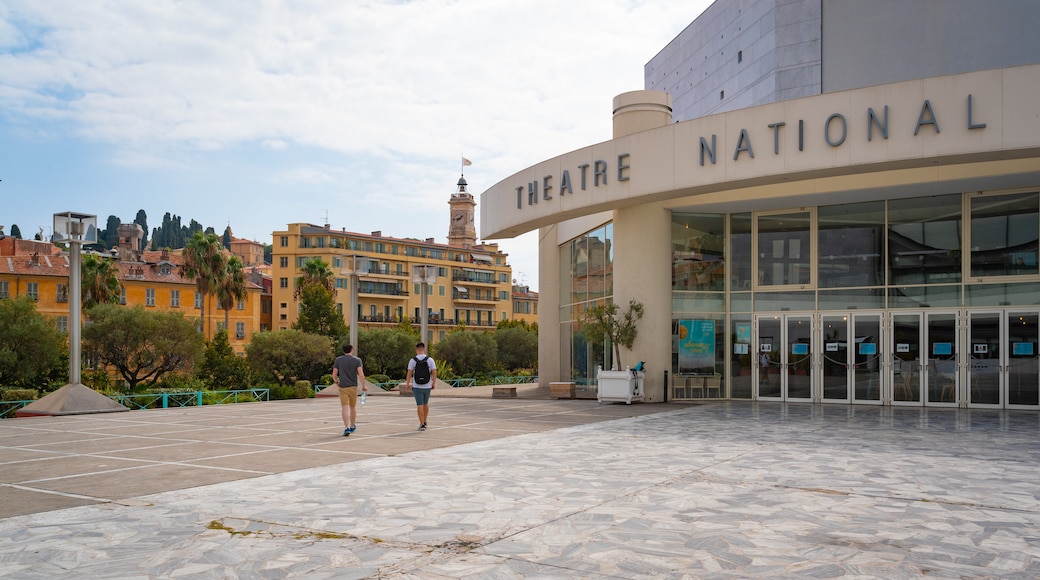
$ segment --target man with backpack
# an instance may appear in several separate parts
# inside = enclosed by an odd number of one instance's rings
[[[406,381],[406,385],[411,388],[417,404],[417,411],[420,424],[419,431],[425,431],[427,427],[428,405],[432,389],[435,388],[436,378],[436,366],[434,360],[426,354],[426,345],[419,341],[416,345],[416,356],[409,360]]]

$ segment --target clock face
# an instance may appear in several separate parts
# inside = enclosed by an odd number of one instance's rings
[[[464,213],[461,211],[457,211],[453,213],[452,220],[457,222],[461,222],[464,218]]]

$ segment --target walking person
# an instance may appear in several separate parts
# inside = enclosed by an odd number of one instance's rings
[[[334,382],[339,386],[339,396],[341,407],[341,412],[345,428],[343,435],[348,436],[356,430],[356,422],[358,391],[359,384],[364,392],[368,390],[365,384],[362,361],[359,357],[353,355],[353,345],[345,344],[342,348],[343,354],[337,357],[334,362],[332,374]]]
[[[406,381],[406,385],[411,388],[416,401],[418,418],[420,423],[419,430],[424,432],[427,427],[427,419],[429,411],[429,402],[431,391],[435,388],[436,378],[436,365],[433,359],[426,354],[426,345],[420,341],[416,346],[416,356],[409,360]]]

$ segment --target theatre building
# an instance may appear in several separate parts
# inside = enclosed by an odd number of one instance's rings
[[[645,66],[645,88],[613,99],[613,139],[553,157],[510,175],[481,195],[482,238],[495,239],[540,231],[539,372],[541,382],[572,381],[595,388],[597,367],[611,367],[612,349],[588,345],[582,333],[581,313],[597,303],[644,304],[634,347],[620,352],[625,367],[644,360],[646,402],[709,399],[1040,410],[1040,48],[1032,28],[1040,19],[1040,2],[1010,0],[998,3],[972,0],[872,1],[718,0]]]

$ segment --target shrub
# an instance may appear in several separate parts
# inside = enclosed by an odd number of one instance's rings
[[[39,393],[37,389],[17,388],[12,388],[10,389],[0,389],[0,401],[14,401],[35,400],[39,397]]]
[[[287,400],[293,398],[295,387],[291,386],[281,385],[275,385],[269,386],[270,400]]]
[[[294,385],[293,390],[292,398],[297,399],[312,398],[314,394],[311,382],[307,380],[297,380]]]
[[[371,375],[366,375],[366,381],[373,383],[386,383],[391,381],[390,377],[384,374],[375,374]]]
[[[320,379],[319,385],[333,385],[333,378],[331,374],[323,374]]]

